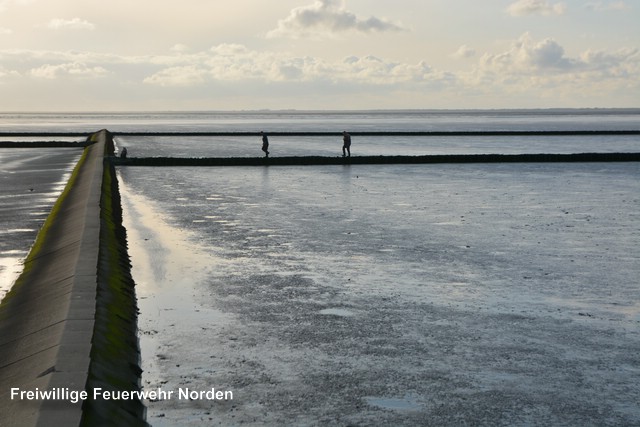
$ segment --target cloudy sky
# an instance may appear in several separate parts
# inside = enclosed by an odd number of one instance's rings
[[[640,107],[640,0],[251,0],[0,0],[0,111],[38,111],[171,110],[433,108]]]

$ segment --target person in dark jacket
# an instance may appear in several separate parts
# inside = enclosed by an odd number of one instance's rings
[[[269,148],[269,143],[267,135],[262,131],[261,130],[262,140],[262,151],[265,152],[265,157],[268,157],[269,155],[268,146]]]
[[[343,157],[347,156],[350,157],[351,136],[350,134],[345,131],[343,133],[343,145],[342,149],[343,153]]]

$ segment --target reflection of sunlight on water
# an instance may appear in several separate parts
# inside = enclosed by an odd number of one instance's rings
[[[127,188],[125,183],[121,182],[121,193],[123,197],[123,209],[128,212],[125,216],[126,227],[129,235],[129,249],[131,257],[139,261],[134,267],[137,278],[136,282],[141,290],[148,290],[176,282],[184,281],[186,277],[192,277],[206,274],[206,271],[199,271],[197,265],[210,266],[213,261],[210,256],[201,251],[188,241],[186,232],[169,226],[159,213],[160,209],[154,209],[152,201],[134,193]]]
[[[37,231],[38,230],[33,229],[21,228],[18,228],[14,229],[0,230],[0,234],[4,234],[23,233],[29,233]]]
[[[123,179],[119,179],[124,214],[123,217],[128,236],[128,245],[140,313],[138,320],[143,373],[142,382],[144,387],[150,389],[161,387],[169,389],[179,386],[187,387],[198,378],[192,372],[211,356],[200,354],[208,351],[207,347],[202,345],[203,332],[215,324],[221,324],[226,317],[222,312],[201,304],[202,283],[210,276],[210,272],[221,260],[189,241],[189,236],[186,231],[169,226],[152,202],[128,189]],[[172,402],[146,402],[148,409],[147,420],[157,425]],[[180,384],[175,383],[179,377]]]
[[[24,251],[13,250],[0,253],[0,302],[2,300],[8,291],[9,291],[20,274],[22,270],[22,263],[23,257],[4,256],[7,255],[19,255],[17,254],[27,255]]]
[[[31,234],[35,237],[44,218],[48,216],[52,206],[57,200],[67,183],[76,164],[72,158],[58,181],[54,182],[38,182],[38,186],[31,183],[41,191],[45,184],[51,186],[41,193],[33,193],[29,194],[30,203],[19,206],[10,200],[24,198],[26,194],[8,194],[0,196],[3,199],[10,199],[7,205],[13,205],[17,209],[16,220],[13,224],[19,227],[0,229],[0,235],[5,243],[11,242],[9,247],[21,248],[23,249],[11,249],[0,252],[0,302],[11,288],[23,270],[23,262],[29,251],[27,250],[32,242]],[[12,164],[18,167],[26,163],[23,159]],[[15,172],[3,169],[3,173],[13,173]],[[31,225],[39,228],[27,228]],[[4,163],[4,167],[11,166]],[[41,172],[40,169],[34,172]],[[75,157],[79,158],[80,154]]]
[[[628,319],[637,323],[640,323],[640,303],[636,303],[628,306],[622,306],[618,304],[611,304],[611,306],[615,306],[615,311],[624,314]]]

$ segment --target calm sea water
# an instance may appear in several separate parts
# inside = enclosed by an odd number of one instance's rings
[[[624,130],[640,128],[640,109],[569,109],[565,110],[406,110],[374,111],[261,111],[235,112],[167,112],[127,113],[0,113],[0,131],[6,132],[19,131],[93,131],[106,128],[112,131],[260,131],[340,131],[345,129],[355,131],[466,131],[499,130]]]
[[[443,110],[341,111],[268,111],[220,112],[72,113],[0,113],[0,132],[91,132],[106,128],[114,132],[204,132],[209,131],[232,132],[294,132],[389,131],[561,131],[640,130],[640,109],[561,109],[555,110],[509,110],[465,111]],[[636,135],[595,135],[591,136],[529,136],[419,137],[387,136],[353,137],[353,155],[488,154],[606,152],[635,152],[640,148],[640,138]],[[261,142],[252,137],[141,137],[119,136],[115,142],[121,147],[126,146],[131,157],[233,157],[261,156]],[[271,156],[339,155],[341,148],[340,136],[330,137],[271,137]],[[0,137],[5,140],[17,137]]]

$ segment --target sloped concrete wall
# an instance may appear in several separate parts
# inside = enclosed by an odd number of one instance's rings
[[[126,249],[126,236],[120,223],[121,214],[113,167],[104,166],[105,150],[111,146],[110,133],[102,131],[89,138],[94,143],[86,149],[69,182],[42,228],[26,261],[23,272],[0,305],[0,426],[56,426],[101,425],[144,425],[144,408],[139,400],[113,406],[102,400],[89,399],[75,403],[68,399],[31,399],[12,396],[12,388],[21,391],[57,390],[63,393],[71,391],[87,391],[90,397],[92,387],[99,386],[108,389],[136,390],[139,386],[139,355],[136,334],[136,303]]]

